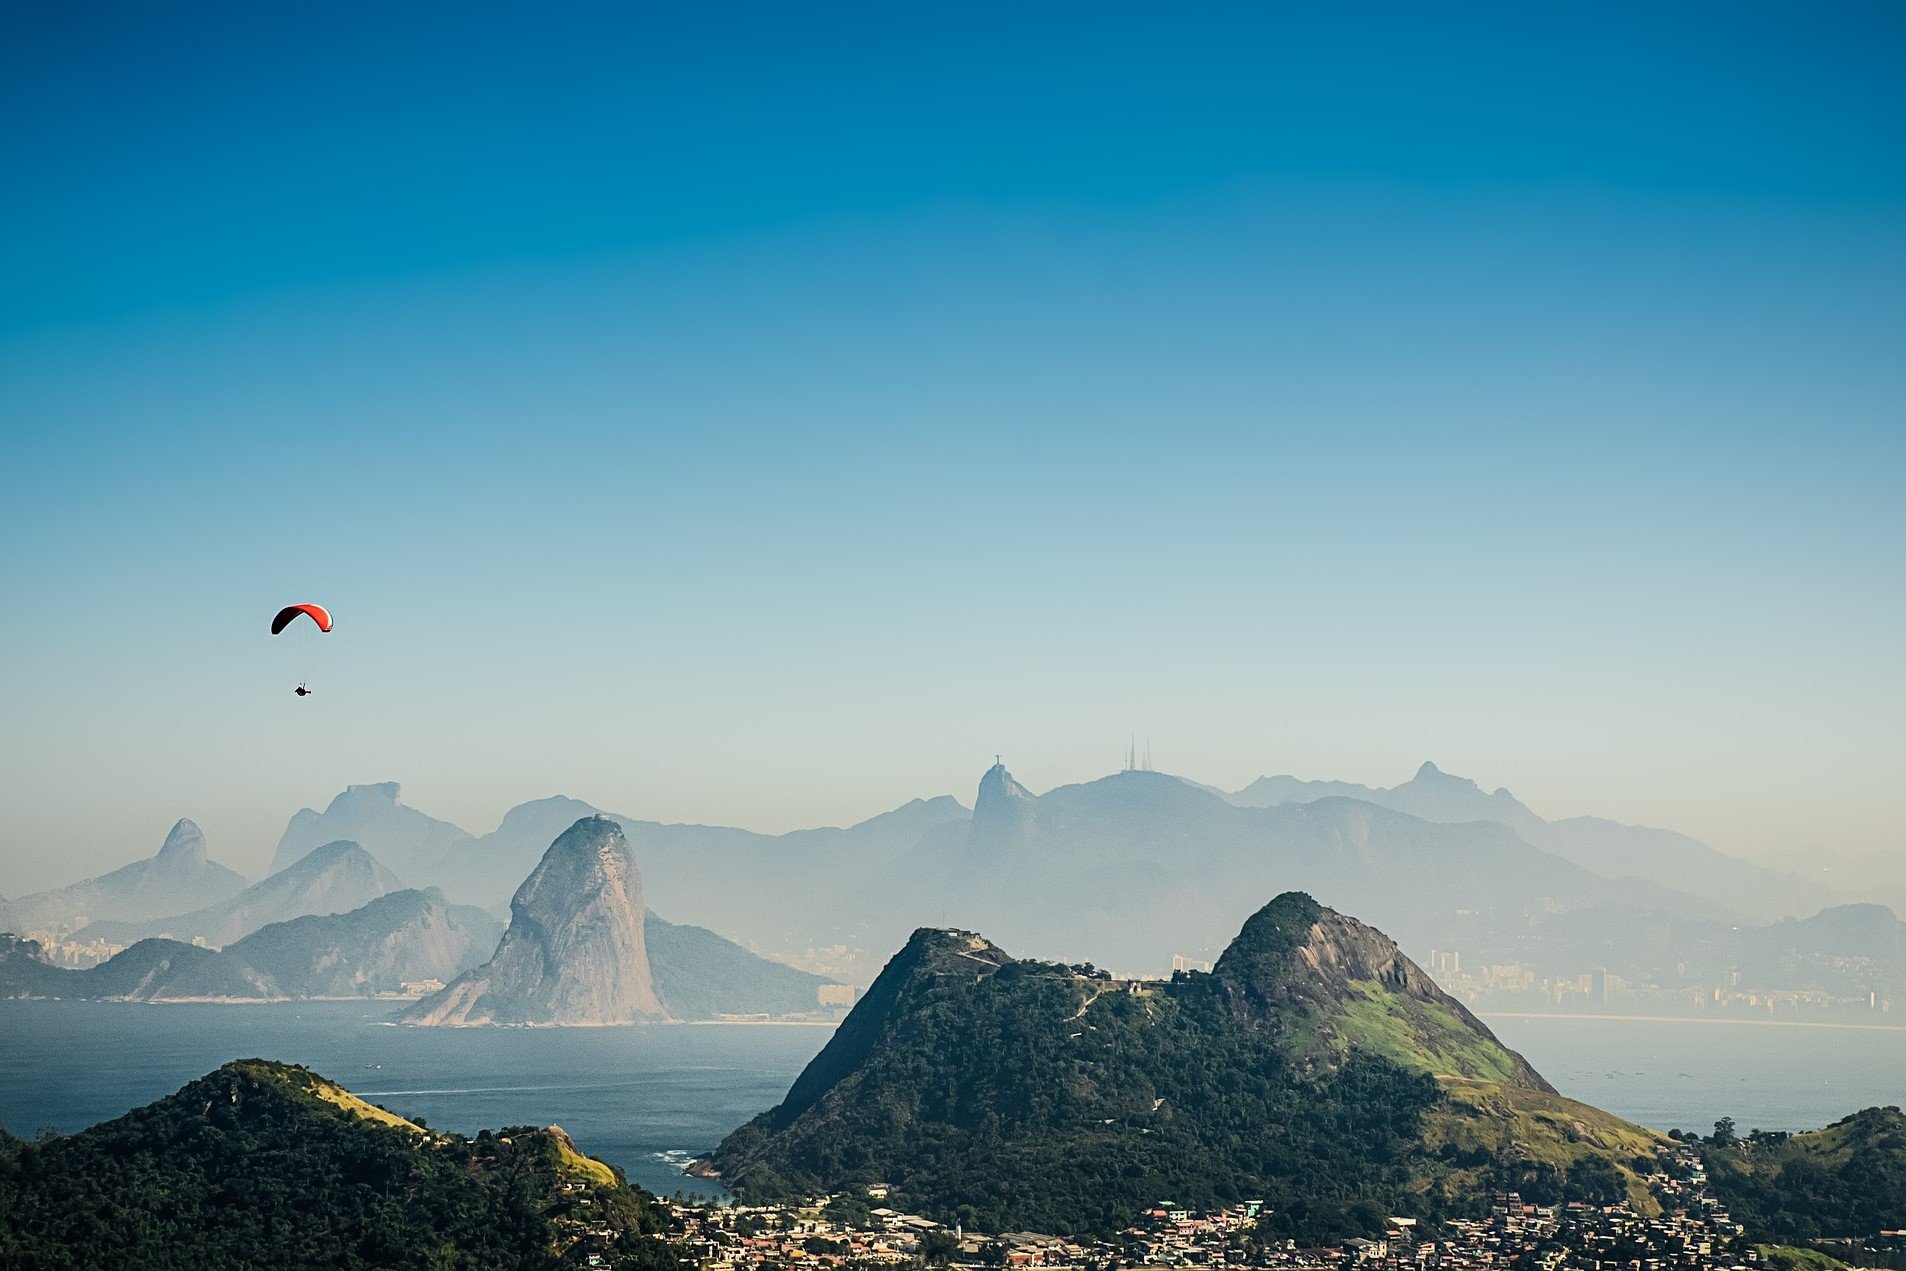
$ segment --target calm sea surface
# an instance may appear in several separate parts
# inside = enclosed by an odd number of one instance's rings
[[[777,1103],[796,1075],[832,1035],[829,1028],[801,1026],[686,1025],[587,1029],[425,1029],[389,1026],[394,1007],[385,1003],[295,1003],[222,1006],[0,1001],[0,1125],[25,1136],[48,1124],[70,1132],[154,1101],[233,1058],[262,1057],[304,1064],[372,1102],[459,1133],[519,1124],[562,1125],[586,1151],[622,1167],[633,1180],[659,1193],[719,1191],[715,1185],[680,1173],[687,1156],[712,1148],[729,1130]]]
[[[374,1102],[461,1133],[513,1124],[560,1124],[589,1152],[623,1167],[633,1180],[661,1193],[713,1190],[679,1173],[682,1161],[713,1146],[727,1131],[774,1104],[832,1032],[819,1027],[694,1025],[603,1029],[423,1029],[391,1027],[387,1004],[319,1003],[230,1006],[157,1006],[80,1002],[0,1002],[0,1124],[21,1135],[50,1124],[70,1132],[155,1100],[232,1058],[259,1056],[305,1064]],[[1498,1016],[1485,1020],[1505,1042],[1523,1052],[1562,1092],[1650,1126],[1706,1129],[1720,1116],[1733,1116],[1742,1128],[1800,1129],[1820,1126],[1863,1106],[1906,1103],[1906,1030],[1781,1027],[1757,1024]]]
[[[1483,1020],[1505,1043],[1518,1050],[1563,1093],[1650,1127],[1709,1130],[1719,1117],[1732,1116],[1743,1132],[1749,1129],[1794,1130],[1817,1128],[1862,1108],[1877,1105],[1906,1106],[1906,1029],[1784,1025],[1743,1021],[1695,1021],[1491,1015]]]

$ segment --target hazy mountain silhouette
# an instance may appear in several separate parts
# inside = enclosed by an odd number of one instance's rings
[[[675,920],[705,926],[730,937],[782,948],[847,939],[861,928],[855,896],[876,873],[891,866],[936,828],[965,825],[968,811],[951,797],[920,799],[846,828],[818,828],[771,836],[729,827],[659,823],[603,812],[579,800],[560,796],[519,805],[506,814],[496,831],[453,848],[430,878],[455,900],[488,906],[503,905],[541,859],[553,839],[579,817],[601,815],[621,826],[635,855],[648,897]]]
[[[1334,781],[1307,782],[1288,776],[1263,777],[1225,798],[1241,806],[1268,807],[1343,796],[1398,810],[1425,820],[1448,823],[1488,821],[1511,827],[1529,843],[1609,878],[1631,877],[1707,898],[1758,922],[1813,912],[1836,899],[1832,892],[1818,884],[1720,852],[1685,834],[1586,816],[1547,822],[1502,788],[1486,793],[1473,780],[1444,773],[1427,761],[1409,782],[1385,789]]]
[[[133,923],[100,923],[88,927],[88,934],[110,942],[129,944],[144,938],[162,935],[188,943],[199,938],[216,947],[230,944],[269,924],[313,914],[347,913],[382,895],[404,889],[400,880],[357,843],[344,841],[326,844],[225,901],[167,918]]]
[[[818,1010],[818,990],[830,980],[765,959],[702,927],[667,922],[650,910],[645,919],[645,945],[656,995],[670,1016],[680,1020],[708,1019],[725,1014],[793,1014]]]
[[[70,925],[81,915],[91,921],[135,921],[162,916],[226,899],[245,889],[245,877],[209,859],[200,827],[187,818],[175,823],[156,855],[87,880],[0,903],[0,930],[23,932]]]
[[[0,996],[127,1000],[160,1003],[211,999],[266,1000],[281,998],[346,997],[399,993],[406,982],[450,979],[489,956],[501,932],[500,924],[479,908],[446,905],[440,893],[409,890],[390,893],[348,913],[306,916],[266,926],[220,950],[162,938],[141,939],[98,966],[81,971],[33,966],[34,951],[14,946],[0,962]]]
[[[437,867],[446,854],[472,838],[465,830],[401,804],[399,782],[352,785],[334,798],[322,813],[306,807],[292,816],[273,856],[272,871],[277,873],[317,847],[337,841],[357,842],[408,884],[419,887],[436,879]]]
[[[901,896],[888,909],[967,929],[984,929],[1039,956],[1066,957],[1091,949],[1123,970],[1157,970],[1175,954],[1215,958],[1210,932],[1234,929],[1247,915],[1248,897],[1291,888],[1336,896],[1415,948],[1476,946],[1526,929],[1533,916],[1595,904],[1716,919],[1735,917],[1710,901],[1666,888],[1611,880],[1530,845],[1508,827],[1488,820],[1444,824],[1343,797],[1248,808],[1165,773],[1130,771],[1034,796],[998,766],[982,779],[977,808],[964,834],[931,834],[865,890],[870,896]]]

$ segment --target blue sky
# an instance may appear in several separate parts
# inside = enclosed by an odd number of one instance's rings
[[[408,801],[482,832],[513,802],[560,791],[638,815],[781,828],[862,818],[918,794],[969,791],[996,750],[1036,789],[1105,772],[1136,731],[1165,768],[1229,786],[1270,770],[1394,783],[1426,756],[1557,815],[1590,812],[1681,827],[1736,851],[1898,848],[1897,770],[1906,754],[1906,439],[1906,42],[1898,9],[1881,6],[1209,6],[880,6],[264,7],[99,11],[15,3],[0,13],[0,409],[5,658],[0,667],[0,893],[11,894],[150,851],[176,815],[199,818],[222,858],[261,869],[286,816],[351,781],[403,780]],[[261,634],[280,602],[331,603],[338,632],[300,653]]]

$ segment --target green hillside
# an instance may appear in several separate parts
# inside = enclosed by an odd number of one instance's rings
[[[1795,1134],[1718,1135],[1701,1144],[1713,1188],[1752,1235],[1787,1241],[1873,1236],[1882,1230],[1906,1229],[1906,1116],[1897,1106],[1862,1110],[1821,1130]]]
[[[675,1271],[677,1253],[661,1236],[666,1218],[649,1196],[627,1186],[610,1168],[580,1155],[560,1129],[521,1128],[469,1138],[433,1132],[365,1103],[306,1069],[260,1060],[234,1062],[147,1107],[69,1137],[31,1144],[0,1135],[0,1266],[47,1269],[116,1266],[148,1268],[540,1268],[579,1264],[591,1253],[616,1256],[617,1264]]]
[[[1564,1099],[1376,932],[1299,894],[1285,894],[1253,916],[1211,974],[1181,974],[1168,984],[1115,982],[1089,969],[1015,959],[972,933],[921,930],[892,961],[778,1107],[734,1132],[711,1158],[723,1178],[752,1198],[812,1194],[875,1181],[890,1183],[897,1206],[984,1231],[1113,1232],[1162,1197],[1200,1208],[1259,1198],[1324,1232],[1390,1212],[1428,1217],[1476,1211],[1499,1181],[1578,1199],[1646,1198],[1628,1165],[1653,1149],[1650,1134]]]

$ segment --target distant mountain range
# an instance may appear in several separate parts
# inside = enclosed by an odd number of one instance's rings
[[[889,899],[889,911],[986,931],[1040,955],[1063,957],[1091,948],[1119,969],[1138,971],[1165,967],[1176,953],[1209,961],[1218,954],[1209,933],[1235,928],[1248,914],[1248,897],[1291,887],[1327,895],[1370,917],[1413,949],[1447,948],[1574,966],[1577,952],[1530,937],[1552,916],[1594,906],[1675,918],[1740,922],[1739,915],[1704,897],[1640,880],[1609,878],[1530,844],[1507,825],[1489,820],[1445,824],[1343,796],[1251,808],[1167,774],[1131,771],[1035,796],[997,766],[982,781],[969,823],[932,833],[859,891]]]
[[[1712,850],[1684,836],[1585,818],[1547,823],[1502,789],[1490,794],[1427,763],[1411,781],[1390,789],[1269,776],[1231,794],[1162,774],[1131,771],[1036,796],[1001,767],[987,774],[971,812],[951,798],[920,800],[853,826],[768,836],[731,828],[646,822],[561,796],[519,805],[488,835],[473,837],[397,803],[395,783],[350,788],[324,814],[300,813],[285,842],[347,825],[381,835],[422,880],[467,903],[498,906],[534,867],[551,838],[581,816],[605,816],[623,829],[649,888],[679,917],[757,946],[790,951],[838,944],[892,949],[918,917],[985,928],[1045,956],[1093,946],[1128,970],[1164,966],[1172,956],[1214,957],[1208,934],[1242,920],[1237,896],[1280,886],[1307,887],[1370,913],[1414,949],[1460,948],[1470,955],[1578,970],[1596,940],[1573,940],[1558,915],[1608,912],[1623,920],[1737,925],[1811,910],[1830,898],[1823,890]],[[1056,923],[1047,923],[1035,898],[1046,887],[1075,901]]]
[[[843,904],[844,894],[875,873],[891,867],[931,831],[965,826],[969,811],[952,798],[917,799],[892,811],[845,828],[822,828],[772,836],[729,827],[665,824],[622,816],[571,798],[557,797],[520,805],[507,813],[496,831],[451,849],[436,876],[454,898],[485,905],[504,904],[539,860],[555,835],[583,816],[603,815],[616,822],[629,839],[651,894],[663,898],[668,911],[738,938],[773,947],[794,947],[813,942],[832,943],[859,933],[859,919]]]
[[[986,930],[1031,953],[1059,958],[1090,947],[1123,971],[1153,971],[1178,955],[1208,961],[1218,953],[1210,935],[1242,922],[1246,897],[1292,887],[1327,895],[1372,918],[1416,952],[1458,949],[1470,962],[1518,962],[1542,974],[1575,975],[1590,967],[1642,978],[1733,946],[1727,932],[1812,913],[1841,899],[1814,883],[1727,856],[1680,834],[1587,818],[1546,822],[1503,789],[1491,792],[1426,763],[1410,781],[1388,788],[1271,775],[1229,793],[1161,773],[1132,771],[1035,794],[1000,765],[983,776],[971,811],[952,798],[921,799],[852,826],[767,835],[726,827],[646,822],[561,796],[518,805],[481,838],[402,803],[397,782],[350,786],[321,811],[302,809],[285,828],[273,876],[241,894],[236,877],[205,862],[190,884],[144,886],[194,859],[184,848],[85,883],[0,906],[0,928],[39,930],[24,917],[57,914],[94,919],[85,936],[122,944],[161,934],[218,944],[301,914],[345,911],[393,889],[436,886],[452,901],[501,912],[557,835],[583,817],[602,816],[622,828],[648,891],[671,918],[786,957],[834,949],[814,962],[863,979],[880,953],[897,947],[919,920]],[[342,869],[337,842],[357,843],[383,870]],[[1048,914],[1050,896],[1068,903]]]
[[[1263,777],[1225,798],[1241,806],[1266,807],[1344,797],[1376,804],[1425,820],[1446,823],[1489,821],[1510,827],[1526,842],[1608,878],[1632,878],[1702,896],[1751,919],[1761,922],[1813,911],[1836,899],[1826,887],[1719,852],[1699,841],[1674,831],[1625,825],[1589,815],[1550,822],[1531,811],[1503,787],[1487,794],[1472,780],[1447,774],[1426,761],[1410,781],[1387,789],[1334,781],[1306,782],[1289,776]]]
[[[466,831],[401,804],[398,782],[352,785],[334,798],[322,813],[306,807],[293,815],[279,842],[270,870],[278,873],[319,847],[341,840],[359,843],[411,886],[430,881],[447,852],[471,839]]]
[[[225,900],[243,890],[248,882],[242,875],[208,859],[204,837],[195,822],[183,818],[173,826],[156,855],[84,881],[0,903],[0,931],[23,932],[74,927],[82,918],[88,921],[136,921],[172,914]]]
[[[439,891],[391,891],[350,912],[305,916],[267,925],[219,950],[162,938],[143,938],[96,967],[76,971],[51,965],[36,942],[0,934],[0,998],[61,998],[151,1002],[236,1001],[393,995],[411,984],[452,981],[497,955],[502,925],[480,908],[447,904]],[[785,1015],[816,1012],[824,979],[759,957],[703,928],[673,923],[637,908],[643,938],[637,973],[647,976],[660,1009],[629,1017],[699,1020],[725,1015]],[[565,981],[602,972],[602,966],[574,948],[560,968]],[[611,1022],[600,1012],[558,1020],[551,1011],[537,1022]]]
[[[912,936],[778,1105],[724,1139],[708,1163],[749,1201],[848,1191],[883,1182],[894,1207],[988,1230],[1112,1234],[1161,1196],[1194,1210],[1258,1199],[1296,1221],[1298,1238],[1380,1227],[1390,1214],[1431,1218],[1484,1211],[1495,1191],[1656,1208],[1634,1167],[1653,1158],[1659,1137],[1562,1096],[1374,929],[1292,892],[1252,913],[1209,974],[1180,972],[1167,983],[1116,982],[1090,967],[1016,959],[974,932],[923,929]]]
[[[219,950],[160,938],[142,939],[91,970],[66,970],[38,965],[38,950],[29,944],[12,944],[0,960],[0,995],[148,1001],[233,1000],[362,996],[399,993],[407,982],[447,980],[486,958],[500,936],[500,925],[482,909],[447,905],[438,891],[403,890],[385,894],[348,913],[304,916],[266,926]]]
[[[404,883],[356,842],[338,840],[297,858],[292,864],[221,902],[164,918],[124,922],[113,921],[90,924],[85,930],[89,937],[115,944],[128,944],[158,935],[188,943],[198,941],[224,947],[267,925],[309,915],[344,913],[358,908],[378,897],[404,889]]]

